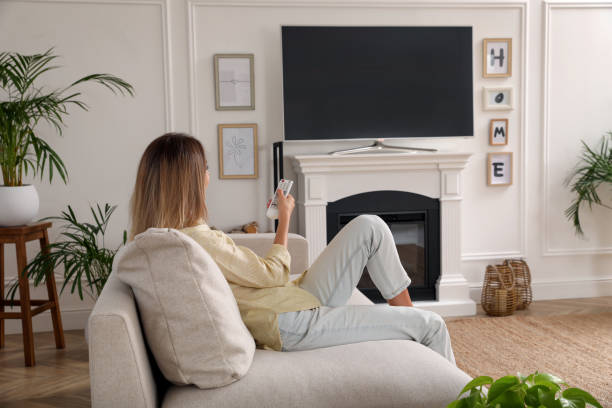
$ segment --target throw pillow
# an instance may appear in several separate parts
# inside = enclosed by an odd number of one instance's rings
[[[208,253],[190,237],[174,229],[151,228],[139,235],[120,251],[116,265],[118,277],[132,288],[138,305],[145,337],[159,367],[166,379],[175,384],[194,384],[200,388],[212,388],[227,385],[239,379],[246,374],[252,362],[255,346],[252,336],[242,321],[236,301],[224,276]]]

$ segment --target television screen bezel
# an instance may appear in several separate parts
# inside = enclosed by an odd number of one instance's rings
[[[281,84],[281,115],[282,141],[285,143],[305,143],[325,141],[335,142],[350,141],[380,141],[385,140],[389,141],[424,140],[470,139],[475,137],[475,134],[470,135],[444,136],[429,136],[401,137],[381,138],[377,137],[367,138],[344,138],[334,139],[330,138],[314,139],[286,139],[285,134],[285,120],[284,107],[285,103],[284,92],[284,77],[283,52],[282,31],[283,27],[326,27],[330,28],[339,27],[359,28],[366,27],[428,27],[435,28],[439,27],[462,28],[472,28],[472,127],[473,133],[475,133],[476,94],[475,93],[475,65],[474,56],[475,52],[474,33],[474,25],[378,25],[340,25],[336,24],[330,25],[295,24],[287,25],[282,23],[279,27],[280,39]]]

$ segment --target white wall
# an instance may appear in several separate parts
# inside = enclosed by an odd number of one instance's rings
[[[393,143],[473,152],[473,157],[464,175],[462,269],[477,299],[486,265],[508,256],[525,256],[532,269],[535,299],[612,295],[612,211],[600,208],[582,213],[587,240],[577,239],[563,213],[572,198],[561,182],[578,158],[581,139],[594,144],[606,130],[612,130],[612,78],[612,3],[547,3],[539,1],[511,1],[383,2],[374,0],[345,2],[319,1],[224,1],[132,0],[128,1],[48,0],[29,1],[5,0],[0,1],[0,49],[29,53],[55,46],[64,67],[46,76],[48,86],[60,86],[80,76],[96,72],[110,72],[135,85],[136,98],[114,96],[105,89],[91,85],[82,87],[91,112],[72,110],[62,139],[47,129],[40,130],[63,157],[70,172],[70,184],[35,181],[41,198],[40,216],[56,215],[70,203],[83,218],[87,213],[89,203],[104,202],[120,205],[111,223],[107,244],[116,248],[128,221],[128,201],[133,186],[137,161],[148,142],[167,131],[186,131],[198,137],[207,149],[212,175],[208,201],[211,225],[226,230],[257,219],[265,231],[272,227],[264,215],[265,203],[272,190],[271,144],[282,139],[282,109],[280,25],[454,25],[473,26],[474,62],[475,137],[469,138],[418,139]],[[231,112],[214,110],[213,53],[255,53],[256,110]],[[218,180],[217,123],[252,123],[259,125],[260,177],[256,180]],[[513,73],[512,78],[482,79],[482,38],[513,37]],[[507,187],[486,187],[486,153],[511,150],[515,156],[514,185]],[[515,109],[511,112],[483,112],[481,104],[482,86],[513,86],[515,94]],[[82,327],[91,304],[66,295],[61,298],[65,328]],[[285,155],[321,153],[356,145],[352,142],[309,143],[296,142],[285,145]],[[488,123],[494,117],[510,118],[509,146],[488,147]],[[15,276],[14,249],[6,247],[8,278]],[[35,328],[48,329],[50,319],[44,314],[35,318]],[[294,177],[289,160],[285,161],[286,178]],[[15,320],[9,323],[9,330],[21,330]],[[56,240],[60,230],[55,226],[49,237]],[[29,254],[34,255],[37,247],[31,243]],[[610,203],[612,194],[603,191]]]

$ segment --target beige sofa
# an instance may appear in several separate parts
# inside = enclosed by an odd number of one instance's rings
[[[412,341],[392,340],[359,343],[299,352],[279,352],[257,349],[251,368],[244,378],[227,386],[213,389],[200,389],[194,386],[174,386],[164,380],[146,346],[139,320],[137,308],[131,289],[123,283],[112,273],[89,319],[89,351],[92,407],[225,407],[326,407],[343,408],[377,407],[429,408],[444,407],[457,396],[470,377],[433,351]],[[299,235],[289,234],[289,250],[292,255],[291,271],[299,273],[307,268],[307,241]],[[242,234],[230,235],[238,244],[248,246],[261,256],[269,249],[275,235],[271,234]],[[349,303],[356,304],[372,303],[356,289]]]

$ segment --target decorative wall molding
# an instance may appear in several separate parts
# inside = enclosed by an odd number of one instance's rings
[[[550,200],[548,192],[549,180],[549,154],[550,130],[549,122],[550,120],[550,45],[551,41],[550,24],[551,17],[553,9],[565,9],[574,8],[578,9],[587,8],[612,8],[612,1],[577,2],[573,1],[558,1],[544,1],[544,8],[543,75],[543,135],[542,158],[542,184],[544,189],[541,213],[546,214],[542,219],[542,239],[541,244],[542,252],[542,256],[573,256],[607,254],[612,254],[612,247],[573,248],[557,249],[550,248],[549,216],[548,218],[547,210]]]
[[[196,137],[199,135],[199,129],[197,117],[197,110],[198,104],[197,91],[196,87],[197,83],[195,71],[196,46],[195,27],[195,7],[198,5],[192,1],[188,1],[187,8],[188,40],[188,52],[189,74],[189,88],[190,108],[189,107],[190,116],[189,120],[190,126],[190,133]]]
[[[281,7],[314,8],[328,7],[339,8],[445,8],[505,8],[528,4],[528,0],[502,0],[498,1],[484,0],[463,1],[459,0],[435,1],[417,1],[403,0],[393,1],[351,0],[346,1],[328,0],[311,1],[295,0],[258,0],[236,1],[204,0],[190,0],[189,3],[200,6],[213,7]]]
[[[72,0],[4,0],[4,2],[23,3],[68,4],[86,4],[109,5],[136,5],[141,6],[151,5],[160,6],[161,12],[162,48],[163,58],[162,58],[164,82],[164,92],[165,128],[166,132],[171,131],[174,126],[174,114],[171,108],[171,104],[174,99],[173,90],[172,69],[170,36],[169,15],[169,0]]]
[[[511,258],[519,258],[524,257],[523,252],[519,251],[502,251],[498,252],[489,252],[467,253],[462,253],[461,261],[474,261],[491,260]]]
[[[301,0],[294,1],[278,0],[222,1],[218,0],[189,0],[188,7],[189,56],[191,115],[190,124],[192,134],[198,134],[199,126],[197,114],[198,110],[197,77],[195,70],[196,53],[195,20],[195,12],[197,7],[233,7],[326,8],[428,8],[437,9],[441,8],[454,9],[516,9],[520,11],[520,50],[521,69],[514,72],[520,74],[520,106],[518,110],[521,120],[519,165],[514,168],[520,169],[519,182],[519,222],[520,226],[518,250],[509,251],[513,257],[526,257],[528,229],[526,209],[528,202],[526,180],[528,180],[527,139],[528,107],[528,78],[527,71],[529,52],[529,15],[528,0],[504,1],[457,1],[453,0],[429,2],[425,1],[408,1],[404,0],[379,2],[370,0],[359,0],[339,1],[335,0],[306,2]],[[506,256],[507,251],[500,252],[490,252],[468,253],[462,254],[461,261],[472,261],[486,259],[498,259]],[[476,65],[480,62],[480,57],[475,56]],[[474,53],[481,52],[478,45]]]

